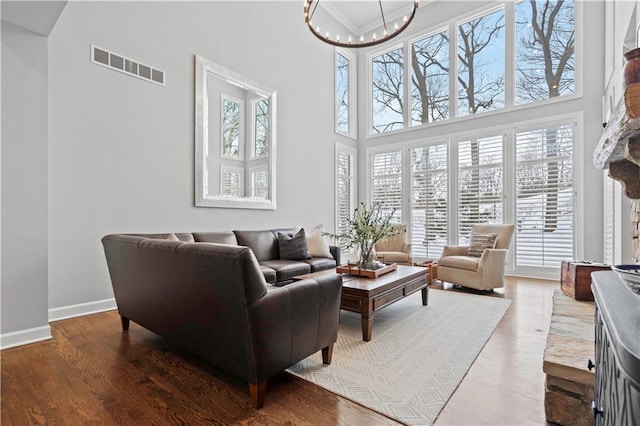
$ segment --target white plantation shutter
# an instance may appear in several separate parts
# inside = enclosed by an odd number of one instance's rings
[[[225,196],[240,197],[244,196],[243,185],[243,179],[244,169],[240,168],[221,166],[221,195]]]
[[[603,171],[604,187],[603,195],[604,199],[604,232],[603,236],[604,240],[603,251],[603,262],[609,264],[614,264],[615,246],[614,234],[615,230],[615,208],[614,183],[613,179],[609,178],[607,170]]]
[[[336,233],[340,234],[348,230],[348,220],[352,217],[356,202],[355,187],[355,177],[356,157],[355,150],[351,151],[338,148],[336,159],[336,165],[337,169],[336,178]],[[346,249],[347,241],[338,241],[337,243],[344,252]]]
[[[516,216],[517,226],[516,247],[516,266],[559,267],[562,260],[572,259],[574,255],[573,244],[573,166],[572,161],[574,133],[574,127],[569,124],[516,133]]]
[[[266,199],[268,194],[268,190],[267,167],[254,168],[256,169],[251,170],[251,196],[255,198]]]
[[[503,163],[503,135],[469,140],[459,142],[458,147],[458,244],[462,245],[468,244],[472,226],[481,223],[503,223],[504,206],[503,201],[504,195],[503,182],[504,178]]]
[[[395,212],[391,222],[401,223],[402,217],[402,150],[397,151],[374,154],[372,160],[371,180],[372,184],[372,203],[379,203],[383,206],[382,211],[389,212],[395,208]]]
[[[443,248],[448,242],[448,154],[446,142],[440,144],[411,149],[411,213],[412,257],[417,258],[439,258]]]

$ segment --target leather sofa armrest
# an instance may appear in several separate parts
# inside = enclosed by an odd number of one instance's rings
[[[254,368],[257,382],[263,381],[336,341],[337,336],[342,285],[342,277],[338,274],[327,274],[329,275],[294,282],[285,286],[272,289],[259,300],[248,308],[248,318],[251,335],[251,344]]]
[[[338,246],[334,246],[330,245],[329,248],[330,252],[335,260],[336,262],[336,266],[339,266],[341,263],[341,248]]]
[[[468,253],[468,246],[445,246],[442,253],[441,257],[450,256],[466,256]]]

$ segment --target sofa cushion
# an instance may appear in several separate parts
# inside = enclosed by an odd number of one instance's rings
[[[336,263],[334,259],[324,258],[320,258],[312,257],[314,258],[302,260],[308,264],[309,264],[311,268],[311,272],[314,272],[334,268],[336,267]]]
[[[485,249],[493,249],[495,246],[497,235],[497,233],[488,233],[484,234],[476,233],[472,233],[470,239],[469,243],[468,256],[481,257]]]
[[[308,250],[306,236],[304,229],[300,229],[297,233],[290,237],[287,235],[279,232],[277,235],[279,248],[279,255],[280,259],[293,260],[300,260],[307,259],[311,257]]]
[[[276,282],[277,282],[277,275],[275,270],[266,266],[262,265],[260,265],[263,274],[267,283],[272,284]]]
[[[326,240],[323,234],[324,232],[324,228],[322,223],[311,229],[307,235],[307,244],[310,255],[314,258],[325,258],[334,259],[330,251],[328,242]]]
[[[203,232],[193,233],[194,240],[197,242],[203,242],[223,244],[234,245],[238,245],[236,237],[234,233],[225,231],[221,231],[217,232]]]
[[[180,241],[178,237],[173,233],[170,233],[167,237],[166,239],[170,241]]]
[[[233,232],[236,236],[238,245],[249,247],[254,253],[259,262],[267,260],[279,259],[279,252],[276,234],[269,230],[257,231],[248,231],[234,230]]]
[[[480,260],[480,257],[464,256],[444,256],[446,257],[441,257],[438,263],[438,267],[450,267],[459,269],[463,269],[473,271],[477,271]]]
[[[260,265],[276,270],[277,282],[291,280],[294,276],[306,274],[311,272],[311,266],[307,263],[299,261],[285,260],[269,260],[260,262]]]

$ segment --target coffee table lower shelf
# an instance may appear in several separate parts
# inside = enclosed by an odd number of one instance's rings
[[[426,306],[428,302],[428,269],[410,266],[399,265],[396,270],[376,278],[367,278],[344,274],[343,279],[343,287],[341,301],[341,309],[361,314],[363,341],[370,341],[372,337],[374,312],[379,310],[420,290],[422,294],[422,305]],[[334,269],[294,277],[294,281],[308,278],[312,278],[329,273],[336,273]]]

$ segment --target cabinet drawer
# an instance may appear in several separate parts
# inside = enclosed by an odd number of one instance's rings
[[[417,281],[409,283],[403,288],[404,292],[404,296],[407,296],[411,294],[417,290],[421,287],[423,287],[427,284],[421,280],[417,280]]]
[[[387,305],[395,301],[404,297],[404,288],[399,288],[391,291],[378,297],[378,298],[374,299],[374,306],[373,311],[378,310]]]

